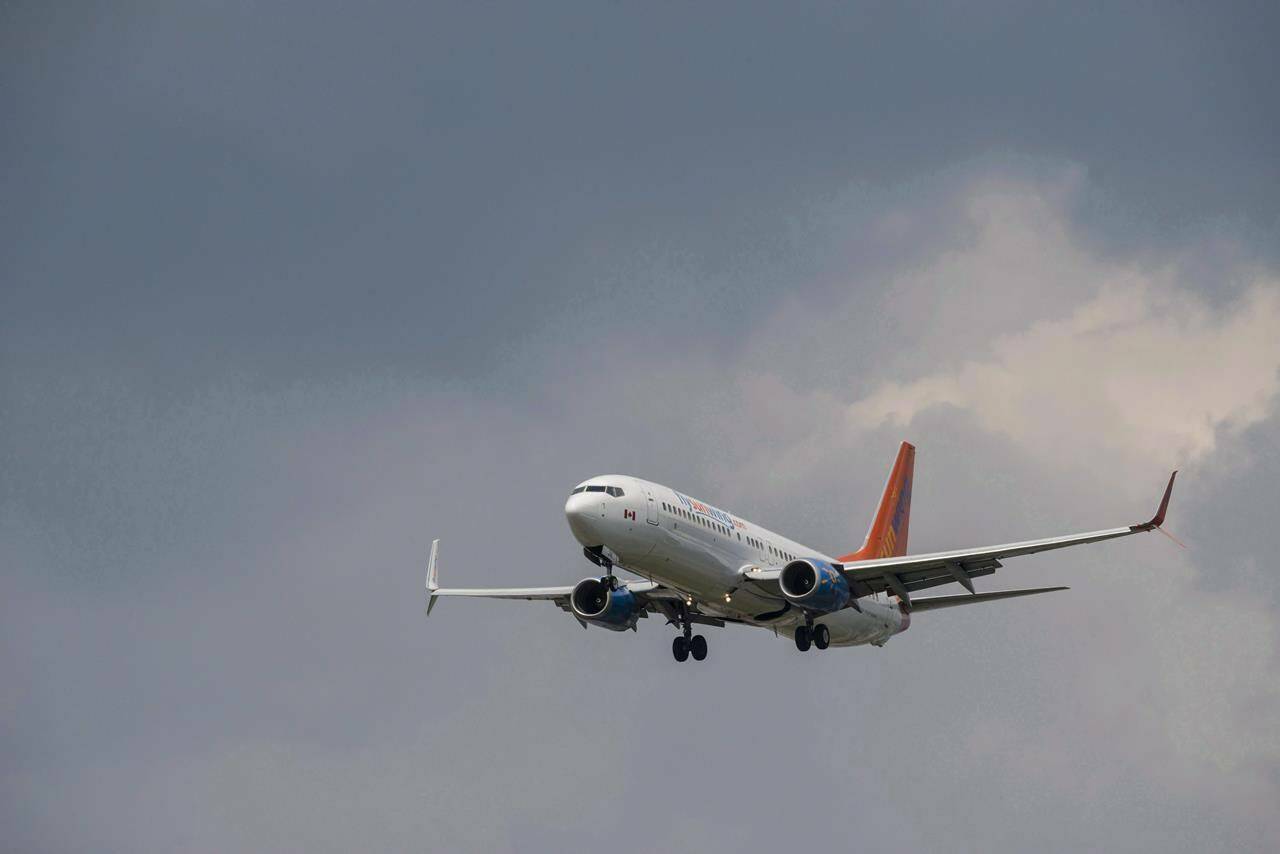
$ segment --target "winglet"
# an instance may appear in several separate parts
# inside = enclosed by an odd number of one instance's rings
[[[1160,528],[1164,521],[1177,471],[1175,470],[1171,475],[1156,514],[1148,522],[1138,525],[1132,526],[1132,530],[1137,530],[1148,531],[1154,529]]]
[[[433,539],[429,556],[426,580],[426,588],[429,595],[426,615],[429,616],[437,600],[436,591],[439,589],[437,559],[440,539]]]

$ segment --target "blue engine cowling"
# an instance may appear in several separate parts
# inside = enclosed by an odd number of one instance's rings
[[[623,587],[611,590],[607,582],[597,578],[586,578],[579,582],[572,591],[570,602],[574,614],[584,621],[616,631],[621,631],[634,627],[642,608],[632,593]]]
[[[851,592],[844,575],[828,562],[815,558],[804,558],[792,561],[785,566],[779,576],[779,587],[788,600],[808,611],[820,613],[828,613],[840,610],[850,602]]]

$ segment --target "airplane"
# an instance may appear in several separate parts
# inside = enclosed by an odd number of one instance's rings
[[[995,573],[1005,559],[1161,529],[1177,472],[1171,474],[1156,514],[1146,522],[1115,528],[1006,544],[915,555],[907,555],[915,446],[902,442],[862,547],[846,554],[832,557],[667,486],[622,474],[593,477],[571,489],[565,507],[567,521],[586,558],[603,571],[571,586],[512,588],[441,588],[438,575],[439,539],[432,541],[426,577],[427,615],[442,596],[549,601],[568,612],[584,627],[595,626],[615,631],[636,630],[639,620],[656,614],[680,631],[671,644],[675,661],[705,660],[708,642],[693,627],[735,624],[763,628],[793,640],[798,651],[868,644],[881,648],[890,638],[909,629],[914,613],[1064,590],[1064,586],[977,592],[972,579]],[[916,591],[952,583],[961,585],[967,593],[919,598]],[[620,581],[615,570],[623,569],[640,578]]]

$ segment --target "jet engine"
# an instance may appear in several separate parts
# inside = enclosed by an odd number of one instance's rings
[[[632,628],[641,614],[641,607],[632,593],[622,586],[612,590],[606,581],[598,578],[585,578],[575,586],[570,597],[570,603],[574,614],[584,621],[616,631],[621,631]]]
[[[844,575],[828,562],[815,558],[804,558],[791,561],[783,568],[778,580],[781,591],[791,602],[811,612],[830,613],[844,608],[850,602],[851,592]]]

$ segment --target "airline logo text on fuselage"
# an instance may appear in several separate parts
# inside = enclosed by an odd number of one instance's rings
[[[675,493],[682,503],[690,510],[707,516],[727,526],[734,528],[745,529],[745,524],[726,513],[696,500],[692,499],[677,491]]]

